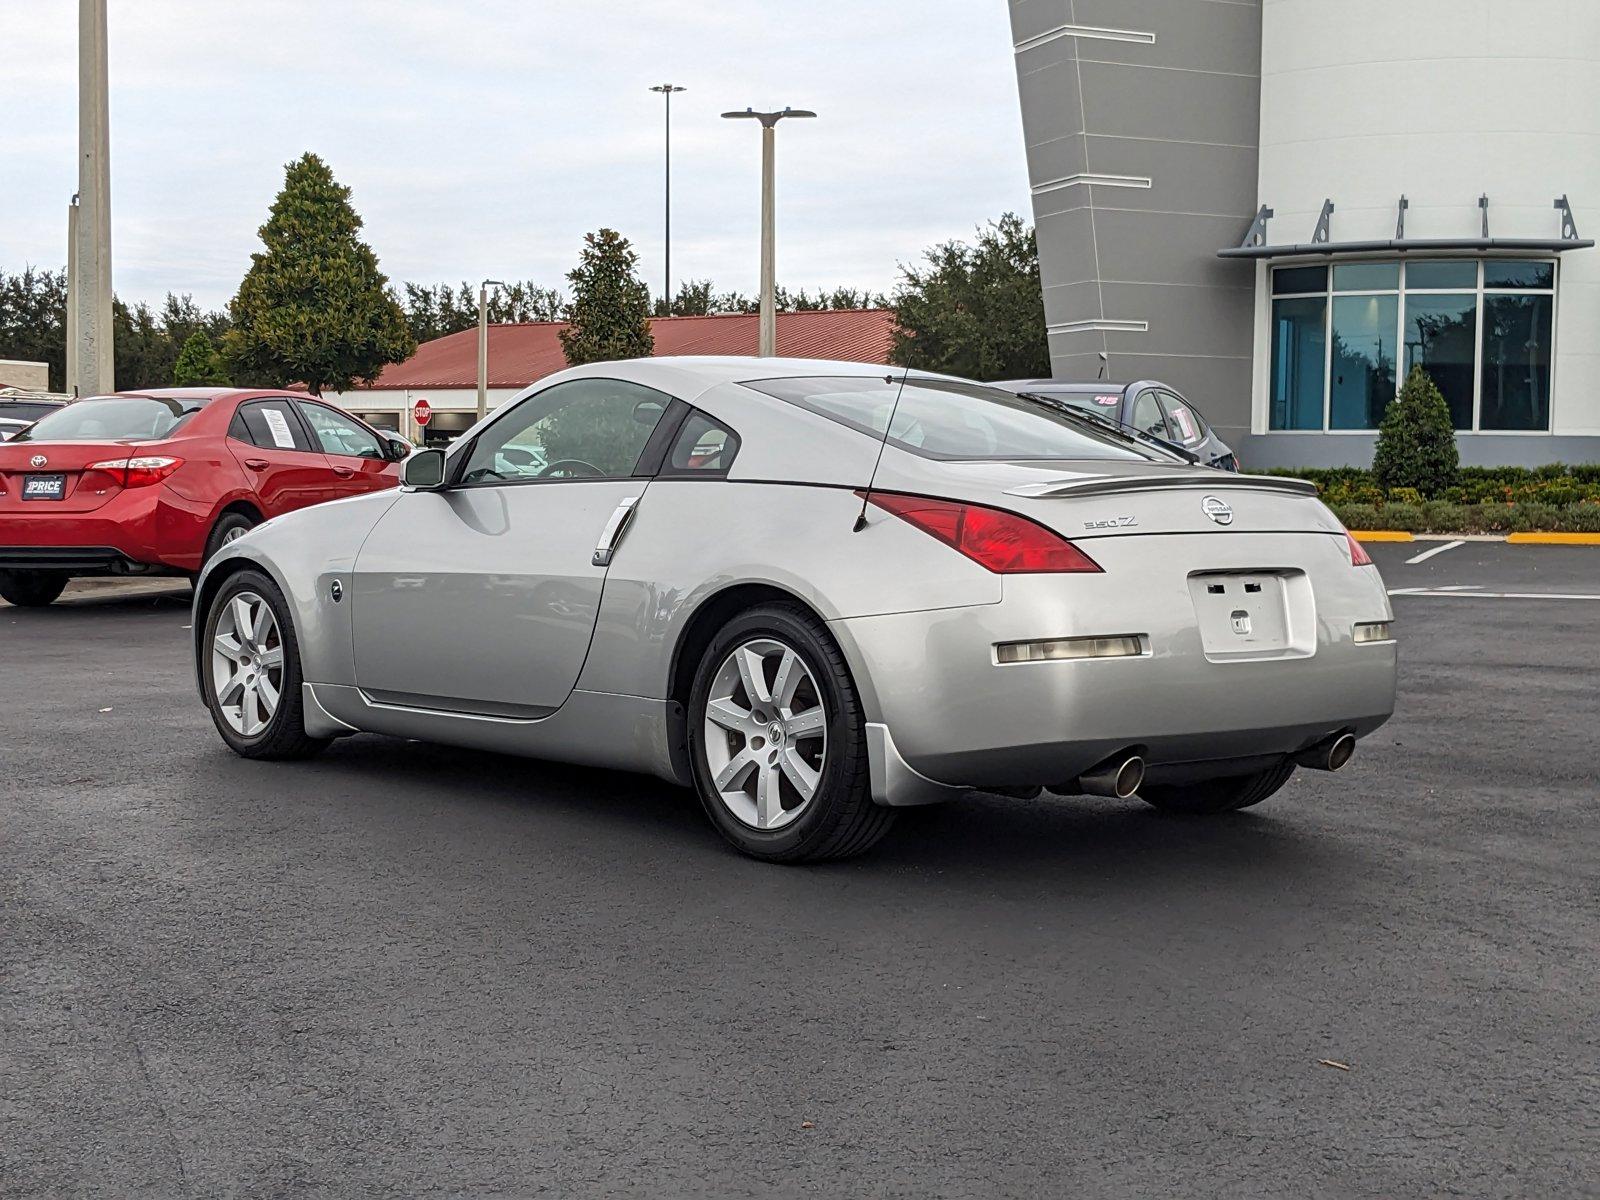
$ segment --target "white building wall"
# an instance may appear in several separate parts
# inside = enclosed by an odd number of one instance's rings
[[[1553,198],[1567,193],[1582,237],[1600,233],[1600,0],[1264,0],[1262,39],[1259,198],[1274,209],[1268,242],[1310,242],[1325,197],[1334,201],[1330,241],[1394,237],[1398,197],[1408,198],[1407,237],[1475,237],[1480,231],[1478,196],[1486,192],[1491,237],[1556,237],[1561,233]],[[1600,436],[1600,247],[1561,255],[1552,379],[1552,435]],[[1259,277],[1254,371],[1254,430],[1266,430],[1269,346],[1264,266]]]

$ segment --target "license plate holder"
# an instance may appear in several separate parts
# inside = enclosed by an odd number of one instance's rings
[[[21,498],[25,501],[58,501],[65,498],[66,475],[61,473],[52,474],[29,474],[23,476]]]
[[[1234,572],[1208,572],[1191,575],[1188,581],[1203,651],[1212,661],[1303,656],[1315,651],[1314,611],[1308,579],[1299,571],[1263,570]]]

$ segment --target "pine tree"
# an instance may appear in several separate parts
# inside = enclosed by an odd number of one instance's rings
[[[363,223],[350,204],[350,189],[337,183],[328,165],[309,152],[287,167],[285,184],[259,233],[266,249],[252,255],[252,264],[229,308],[235,326],[225,337],[224,352],[234,378],[256,384],[283,385],[303,381],[315,395],[327,388],[344,391],[358,380],[372,380],[386,364],[402,361],[416,348],[404,314],[370,246],[357,237]]]
[[[1388,407],[1381,422],[1372,468],[1376,483],[1385,490],[1400,487],[1414,488],[1425,496],[1435,496],[1456,483],[1459,467],[1459,455],[1448,403],[1420,365],[1413,367],[1395,400]]]
[[[225,367],[209,336],[202,330],[197,330],[184,341],[173,369],[173,385],[178,386],[220,386],[228,383]]]
[[[613,230],[603,229],[587,235],[578,266],[566,276],[574,288],[568,326],[559,335],[567,363],[574,366],[591,362],[651,356],[654,346],[648,320],[652,308],[648,288],[636,275],[638,256],[626,239]]]

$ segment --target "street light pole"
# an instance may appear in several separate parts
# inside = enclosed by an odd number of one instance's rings
[[[787,108],[781,111],[757,112],[752,109],[722,113],[723,118],[759,120],[762,126],[762,157],[760,327],[758,354],[763,357],[775,356],[776,350],[775,273],[775,126],[784,117],[813,118],[818,114],[812,111]]]
[[[489,286],[504,286],[502,281],[485,279],[481,282],[478,309],[477,401],[476,416],[478,421],[482,421],[487,413],[488,335],[487,310],[487,290]]]
[[[76,311],[73,342],[68,346],[68,357],[76,362],[70,373],[83,395],[105,394],[114,390],[114,359],[112,305],[106,0],[79,0],[79,203],[75,223],[69,219],[69,232],[77,241],[72,299]]]
[[[665,101],[665,258],[663,304],[663,315],[670,315],[673,295],[671,285],[672,280],[670,247],[671,243],[671,157],[670,148],[671,120],[670,116],[672,94],[688,90],[681,86],[670,84],[651,86],[651,92],[663,94]]]

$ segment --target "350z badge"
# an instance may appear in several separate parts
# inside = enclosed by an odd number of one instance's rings
[[[1091,530],[1110,529],[1137,526],[1137,518],[1131,515],[1125,515],[1101,520],[1085,521],[1084,529]]]

